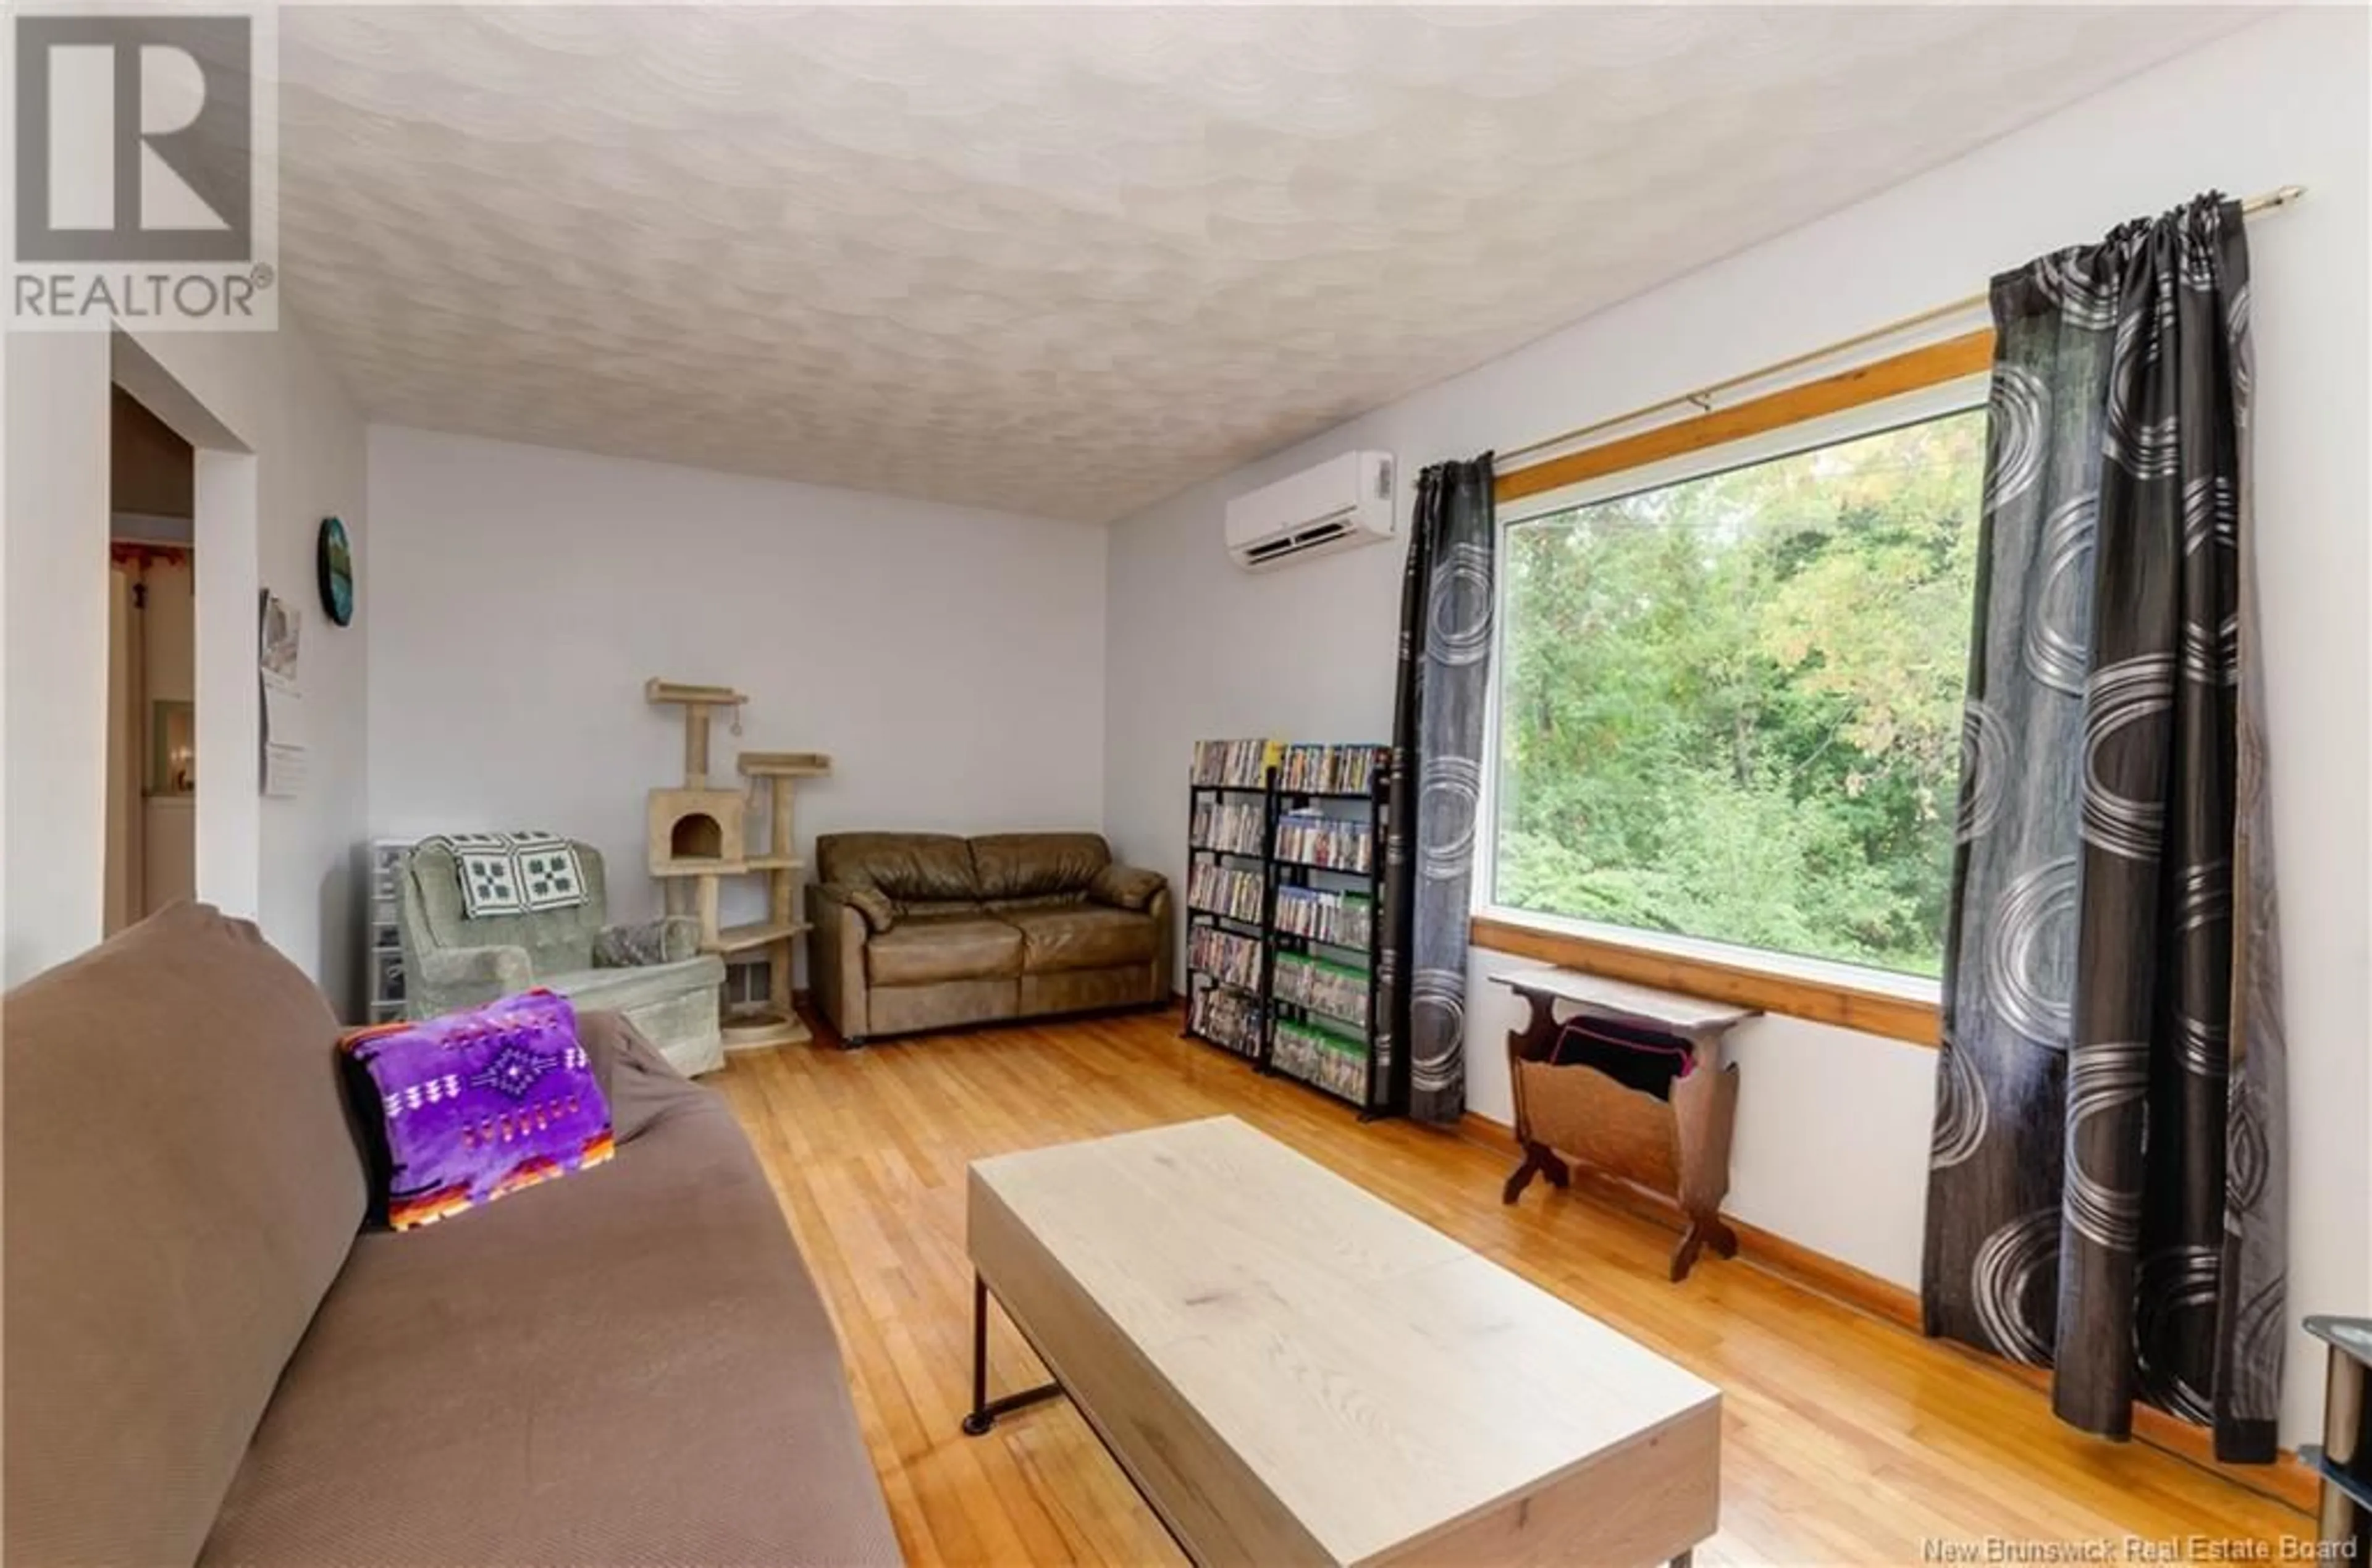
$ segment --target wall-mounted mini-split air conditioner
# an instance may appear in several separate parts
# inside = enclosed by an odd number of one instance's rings
[[[1378,452],[1351,452],[1231,501],[1226,507],[1226,540],[1234,562],[1248,570],[1263,570],[1320,554],[1389,540],[1395,532],[1392,456]]]

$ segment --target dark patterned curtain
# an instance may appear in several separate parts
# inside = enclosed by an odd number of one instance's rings
[[[1474,853],[1494,600],[1494,462],[1489,453],[1473,460],[1432,465],[1421,475],[1403,583],[1393,746],[1393,808],[1386,843],[1387,924],[1381,975],[1391,1050],[1406,1053],[1411,1116],[1426,1121],[1455,1122],[1464,1110],[1463,1016],[1472,856]]]
[[[2250,558],[2248,258],[2239,207],[2213,196],[1996,278],[1991,295],[1997,341],[1922,1290],[1927,1330],[2053,1371],[2054,1411],[2080,1429],[2123,1437],[2135,1398],[2214,1429],[2220,1458],[2272,1459],[2284,1336],[2283,1040]]]

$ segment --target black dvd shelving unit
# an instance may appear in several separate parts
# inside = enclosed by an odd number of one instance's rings
[[[1190,858],[1186,900],[1188,936],[1187,1035],[1258,1063],[1265,1053],[1269,947],[1266,936],[1273,881],[1266,867],[1276,805],[1271,786],[1279,749],[1265,740],[1198,742],[1190,788]]]
[[[1379,981],[1385,888],[1383,853],[1392,794],[1387,748],[1218,740],[1198,744],[1191,798],[1188,1034],[1250,1060],[1264,1073],[1293,1079],[1371,1118],[1401,1113],[1406,1104],[1405,1074],[1388,1038]]]

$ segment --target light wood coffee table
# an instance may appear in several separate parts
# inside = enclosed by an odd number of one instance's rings
[[[1720,1393],[1712,1386],[1233,1118],[1218,1118],[977,1161],[969,1172],[969,1249],[975,1271],[974,1409],[965,1431],[985,1433],[1000,1414],[1062,1391],[1070,1396],[1191,1558],[1201,1563],[1644,1563],[1681,1559],[1716,1528]],[[986,1310],[992,1291],[1057,1381],[995,1400],[986,1395]]]

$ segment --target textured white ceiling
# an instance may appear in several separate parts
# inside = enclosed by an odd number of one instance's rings
[[[2245,13],[2175,8],[828,8],[491,6],[284,10],[282,246],[292,306],[374,419],[1087,520],[1106,519],[1485,359],[1629,294],[1861,197],[2230,27]]]

